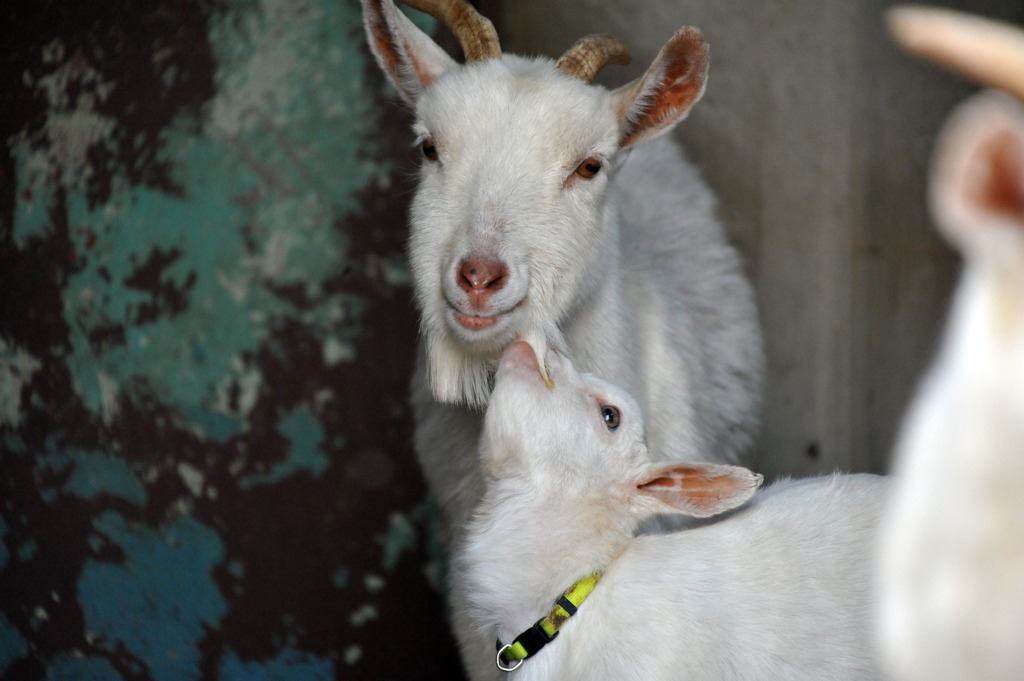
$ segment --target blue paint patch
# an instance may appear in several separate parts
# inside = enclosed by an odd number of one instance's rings
[[[38,544],[35,540],[30,538],[19,546],[17,550],[18,559],[23,563],[31,562],[37,554],[38,550]]]
[[[334,679],[334,662],[290,647],[283,650],[277,657],[261,662],[244,662],[232,651],[228,651],[222,660],[219,677],[219,681],[328,681]]]
[[[56,472],[62,472],[73,466],[70,477],[61,489],[64,493],[79,497],[90,502],[105,494],[122,499],[139,507],[145,507],[148,501],[148,496],[143,485],[128,463],[121,458],[103,453],[83,451],[71,451],[63,453],[50,454],[40,457],[40,465]],[[52,493],[47,493],[43,499],[53,497]]]
[[[123,681],[123,677],[115,669],[107,659],[93,657],[75,657],[64,655],[54,660],[49,666],[45,679],[47,681]]]
[[[154,681],[191,681],[200,678],[198,645],[207,628],[216,628],[228,605],[210,575],[210,570],[224,559],[224,546],[215,532],[189,516],[182,516],[157,531],[147,526],[131,522],[112,512],[106,512],[94,521],[95,527],[121,548],[125,557],[122,565],[90,561],[84,567],[78,586],[78,598],[84,617],[87,634],[94,638],[98,647],[114,651],[121,646],[146,665]]]
[[[329,466],[330,460],[322,450],[325,438],[325,431],[323,426],[314,414],[305,406],[300,406],[282,419],[277,430],[291,442],[285,461],[279,463],[266,473],[248,475],[239,479],[239,486],[243,489],[250,489],[256,486],[274,484],[301,471],[307,471],[314,477],[320,477]]]
[[[90,534],[87,538],[87,543],[94,553],[98,553],[106,543],[104,539],[100,536],[95,534]]]
[[[220,444],[226,444],[231,438],[244,432],[246,424],[243,420],[235,416],[219,413],[203,407],[192,407],[183,409],[182,413],[189,422],[198,428],[202,437]]]
[[[28,654],[27,644],[16,627],[7,619],[4,613],[0,612],[0,678],[4,675],[11,664]]]

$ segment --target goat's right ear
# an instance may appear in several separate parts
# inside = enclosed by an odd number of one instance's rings
[[[644,75],[639,79],[616,90],[613,96],[620,123],[620,146],[625,146],[663,134],[684,118],[704,92],[710,60],[708,46],[696,28],[686,27],[677,32],[662,49]]]
[[[392,0],[362,0],[365,28],[371,50],[381,68],[406,102],[413,104],[427,86],[444,73],[456,67],[457,63],[438,45],[399,10]]]
[[[986,233],[1001,229],[1024,235],[1024,108],[1021,103],[1002,93],[988,91],[977,95],[958,107],[946,125],[937,145],[930,187],[931,206],[935,219],[948,238],[962,248],[968,250],[987,239]]]
[[[697,518],[711,517],[740,506],[752,497],[763,480],[762,476],[742,467],[716,464],[686,463],[675,463],[670,465],[654,466],[647,469],[635,486],[638,496],[634,497],[638,507],[654,512],[674,512]]]

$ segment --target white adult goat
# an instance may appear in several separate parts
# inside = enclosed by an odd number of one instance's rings
[[[625,391],[598,379],[576,373],[568,360],[549,350],[548,371],[556,388],[545,387],[532,348],[520,341],[504,353],[486,415],[480,454],[486,477],[484,496],[455,561],[466,577],[470,621],[479,634],[493,643],[468,660],[478,678],[501,676],[495,667],[495,637],[502,643],[498,661],[508,669],[521,663],[515,678],[569,681],[693,679],[780,681],[880,680],[872,644],[871,587],[872,552],[888,480],[873,475],[841,475],[776,483],[753,497],[762,477],[743,468],[714,464],[650,463],[639,406]],[[633,535],[639,522],[652,514],[671,513],[706,519],[738,507],[753,496],[752,504],[705,524],[664,534]],[[569,603],[554,607],[564,590]],[[530,627],[535,623],[555,640]],[[599,581],[580,580],[599,573]]]
[[[462,0],[411,0],[407,3],[439,17],[459,38],[468,63],[457,64],[388,0],[362,0],[369,44],[382,69],[415,113],[415,134],[423,159],[419,185],[412,203],[409,257],[423,335],[414,385],[415,445],[424,475],[442,510],[449,541],[456,541],[481,491],[476,445],[495,366],[503,349],[519,337],[561,348],[583,367],[628,388],[638,396],[648,415],[651,453],[656,458],[734,461],[750,450],[758,419],[763,358],[753,296],[735,251],[726,244],[709,189],[669,141],[641,145],[671,129],[703,94],[709,60],[707,46],[694,28],[676,32],[642,78],[612,92],[589,83],[604,63],[629,61],[624,45],[607,36],[583,38],[558,60],[502,55],[493,26]]]
[[[933,217],[946,237],[964,255],[965,265],[938,358],[914,402],[896,448],[894,493],[881,552],[881,643],[888,665],[900,681],[1016,681],[1024,677],[1024,341],[1024,106],[1003,94],[985,92],[960,107],[951,118],[937,144],[930,194]],[[1024,30],[952,12],[905,8],[892,16],[895,33],[911,48],[1024,98]]]

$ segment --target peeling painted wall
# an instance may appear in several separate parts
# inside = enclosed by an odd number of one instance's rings
[[[184,681],[194,679],[403,679],[459,675],[437,588],[441,563],[432,535],[432,512],[412,456],[406,393],[416,330],[403,254],[410,166],[405,116],[390,97],[364,49],[357,0],[104,0],[18,2],[1,9],[0,204],[0,678]]]

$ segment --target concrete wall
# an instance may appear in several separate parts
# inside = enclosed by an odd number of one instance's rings
[[[769,361],[762,443],[756,464],[765,473],[799,475],[836,469],[883,471],[894,434],[910,393],[931,356],[958,263],[931,228],[924,207],[925,169],[936,130],[952,106],[972,90],[971,84],[903,54],[890,41],[880,20],[883,9],[893,3],[881,0],[748,2],[742,1],[648,0],[644,2],[517,0],[504,13],[506,45],[522,52],[558,55],[581,34],[610,31],[629,45],[635,57],[630,67],[607,67],[599,81],[612,87],[640,74],[675,28],[689,24],[699,27],[711,46],[712,64],[707,92],[677,134],[720,196],[722,215],[757,287]],[[961,0],[939,4],[1024,24],[1024,5],[1018,0]]]
[[[451,678],[458,666],[436,585],[440,563],[427,532],[433,516],[411,454],[406,393],[416,329],[404,262],[405,200],[415,156],[408,150],[407,125],[365,51],[358,0],[225,0],[221,2],[98,0],[43,2],[14,0],[0,14],[0,440],[0,678],[121,681]]]

